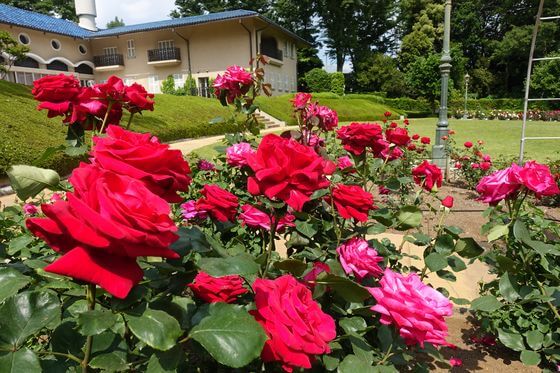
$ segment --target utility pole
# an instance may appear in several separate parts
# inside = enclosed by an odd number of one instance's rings
[[[448,101],[449,79],[451,69],[450,42],[450,32],[451,10],[452,0],[447,0],[445,4],[443,48],[440,67],[441,79],[441,94],[439,114],[436,131],[435,143],[432,149],[432,155],[434,163],[439,166],[441,170],[446,170],[447,164],[447,157],[446,146],[447,140],[441,139],[443,137],[447,138],[449,132],[448,113]]]

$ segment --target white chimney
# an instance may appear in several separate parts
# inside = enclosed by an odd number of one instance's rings
[[[95,19],[97,15],[96,10],[96,5],[95,0],[75,0],[75,8],[79,21],[79,26],[88,30],[93,31],[97,31]]]

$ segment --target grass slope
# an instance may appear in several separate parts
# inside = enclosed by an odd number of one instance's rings
[[[11,164],[31,164],[49,147],[64,144],[67,129],[61,122],[62,117],[49,119],[44,111],[36,111],[37,103],[33,98],[28,87],[0,80],[0,175],[4,175]],[[233,126],[224,124],[209,124],[209,121],[219,116],[226,118],[231,116],[229,109],[222,107],[217,100],[195,97],[182,97],[166,95],[156,95],[155,112],[147,112],[142,116],[136,116],[131,127],[136,131],[153,133],[165,141],[221,134],[233,130]],[[69,158],[62,155],[57,155],[37,166],[53,168],[64,174],[73,168],[79,160]]]
[[[313,97],[322,105],[327,106],[336,111],[341,122],[350,121],[368,121],[381,120],[384,116],[384,112],[389,111],[393,113],[393,118],[397,118],[398,114],[397,110],[371,100],[360,98],[352,98],[352,96],[338,97],[334,95],[327,95],[317,94]],[[289,125],[293,125],[297,123],[292,115],[293,109],[290,101],[294,96],[290,94],[271,97],[258,97],[257,103],[263,111],[285,122]]]

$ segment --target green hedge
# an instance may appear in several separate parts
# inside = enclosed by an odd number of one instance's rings
[[[4,175],[11,164],[33,164],[46,148],[58,146],[65,143],[66,128],[61,122],[62,117],[48,119],[45,111],[36,111],[37,103],[33,98],[28,87],[0,80],[0,175]],[[221,106],[218,100],[198,97],[163,95],[156,95],[155,112],[147,112],[142,116],[135,116],[132,129],[142,132],[150,132],[158,137],[163,141],[167,141],[221,134],[234,131],[237,126],[230,124],[209,124],[209,121],[217,117],[230,118],[232,113],[228,109]],[[37,166],[55,169],[62,174],[67,174],[78,164],[79,159],[74,159],[61,155],[57,155]]]

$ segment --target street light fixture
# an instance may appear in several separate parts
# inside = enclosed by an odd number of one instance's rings
[[[463,119],[468,119],[467,111],[468,93],[468,89],[470,76],[467,71],[464,77],[465,87],[464,106],[464,112]]]
[[[441,169],[446,171],[448,164],[448,156],[446,146],[449,131],[448,126],[448,101],[449,79],[451,69],[450,40],[450,32],[451,10],[452,0],[446,0],[445,4],[443,48],[440,67],[441,79],[441,95],[438,124],[436,128],[435,143],[432,149],[432,157],[435,164]]]

